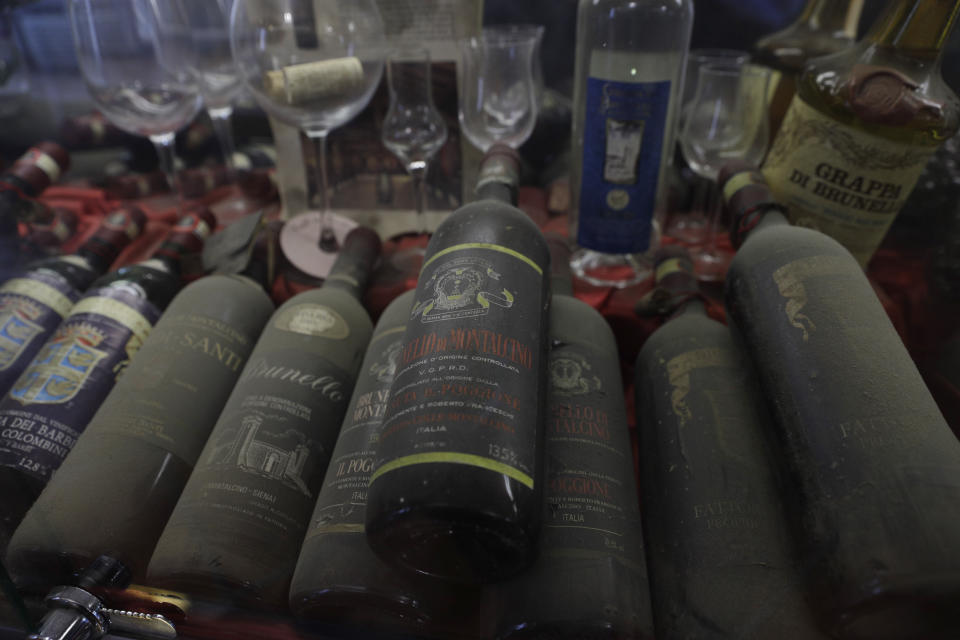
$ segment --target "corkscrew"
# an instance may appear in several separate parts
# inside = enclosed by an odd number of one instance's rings
[[[93,592],[103,588],[123,589],[128,585],[131,578],[129,570],[120,562],[107,556],[99,556],[81,576],[76,586],[58,586],[47,595],[45,602],[49,610],[42,620],[38,632],[28,636],[28,640],[98,640],[109,633],[113,636],[146,640],[172,640],[178,637],[174,625],[162,615],[141,613],[110,608]]]

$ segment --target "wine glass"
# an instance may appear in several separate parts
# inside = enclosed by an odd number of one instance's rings
[[[483,29],[481,36],[460,41],[463,66],[463,79],[460,84],[458,117],[462,131],[474,146],[485,152],[495,143],[502,143],[516,149],[529,137],[535,126],[538,108],[534,64],[539,64],[535,57],[541,32],[534,29],[517,29],[509,27],[492,27]]]
[[[148,136],[155,146],[164,172],[171,187],[179,194],[174,165],[174,141],[176,131],[190,122],[198,113],[201,103],[196,78],[192,71],[194,60],[191,33],[180,3],[161,0],[68,0],[70,20],[79,67],[89,93],[105,117],[118,127],[131,133]]]
[[[233,170],[235,146],[231,122],[234,100],[243,88],[230,46],[229,22],[234,0],[179,0],[183,7],[191,28],[195,50],[195,68],[200,94],[217,136],[227,169]]]
[[[369,102],[382,76],[384,63],[384,26],[375,0],[236,0],[231,21],[231,40],[234,57],[243,81],[263,109],[280,121],[300,128],[313,144],[317,159],[317,178],[320,213],[304,213],[287,223],[281,235],[281,243],[293,265],[311,275],[325,278],[336,257],[340,241],[355,224],[344,218],[332,215],[329,204],[326,146],[328,132],[354,118]]]
[[[431,83],[431,65],[429,51],[425,49],[413,50],[400,49],[393,52],[387,61],[387,74],[390,99],[389,108],[382,126],[381,139],[386,148],[399,159],[410,176],[414,187],[418,230],[419,235],[428,236],[424,215],[426,204],[425,182],[429,161],[447,140],[447,128],[443,118],[433,103]],[[403,258],[413,254],[421,256],[425,253],[425,247],[419,245],[404,251]]]
[[[682,151],[690,167],[697,175],[714,183],[721,168],[730,161],[736,159],[759,165],[765,155],[769,141],[769,122],[766,116],[767,90],[770,73],[768,69],[754,65],[742,65],[727,62],[706,65],[700,69],[696,93],[688,111],[680,137]],[[714,187],[708,200],[707,210],[710,214],[711,228],[707,247],[693,253],[697,276],[704,280],[719,280],[723,278],[732,255],[721,251],[716,242],[719,231],[720,205],[719,195]]]
[[[689,209],[673,215],[665,234],[687,243],[701,244],[707,239],[709,228],[709,220],[705,212],[710,190],[710,183],[689,170],[686,166],[682,170],[685,182],[689,185],[692,192]],[[750,54],[746,51],[731,49],[711,49],[692,49],[688,56],[685,72],[679,126],[681,130],[686,120],[686,116],[695,97],[701,68],[710,64],[728,64],[739,67],[750,62]]]

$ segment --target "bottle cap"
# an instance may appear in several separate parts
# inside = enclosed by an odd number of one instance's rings
[[[681,245],[666,245],[657,250],[654,257],[655,277],[655,286],[636,306],[635,311],[640,315],[668,315],[692,299],[702,298],[692,261],[687,249]]]
[[[116,259],[125,247],[142,234],[146,226],[147,217],[141,209],[130,205],[126,205],[114,210],[105,217],[93,235],[87,239],[79,249],[77,253],[96,256],[102,260],[104,269],[108,268]]]
[[[61,146],[53,142],[41,142],[33,147],[20,157],[7,173],[18,178],[24,183],[28,196],[34,196],[38,195],[51,184],[55,182],[70,168],[70,158],[68,152]]]
[[[741,246],[746,237],[756,226],[767,212],[776,210],[786,215],[786,208],[776,201],[763,175],[756,166],[742,161],[734,161],[725,165],[719,173],[717,182],[721,190],[726,207],[731,216],[731,228],[730,235],[732,244],[737,248]]]

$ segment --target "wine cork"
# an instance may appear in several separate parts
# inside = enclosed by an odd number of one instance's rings
[[[264,76],[264,87],[267,94],[279,101],[294,105],[351,92],[363,84],[363,70],[360,60],[354,56],[287,66],[281,69],[267,71]]]

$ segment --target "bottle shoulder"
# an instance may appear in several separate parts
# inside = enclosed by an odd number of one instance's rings
[[[807,65],[798,83],[797,96],[814,110],[839,123],[890,141],[934,148],[951,136],[960,128],[960,99],[942,78],[939,63],[935,60],[912,56],[902,51],[863,42],[842,52],[813,59]]]
[[[734,345],[729,330],[725,325],[711,318],[704,312],[689,311],[670,318],[650,335],[638,355],[636,364],[638,372],[653,367],[665,366],[661,359],[675,357],[693,351],[704,349],[715,349],[734,350]]]
[[[813,58],[837,53],[850,47],[854,40],[842,31],[824,30],[812,27],[808,22],[801,22],[764,37],[757,41],[754,50],[758,61],[780,71],[795,73],[802,72],[807,61]]]
[[[493,245],[504,247],[518,253],[537,264],[543,275],[547,275],[547,268],[550,263],[549,250],[543,234],[533,221],[519,209],[509,204],[492,200],[480,200],[463,206],[447,218],[435,232],[428,249],[429,259],[435,259],[439,252],[448,251],[454,247],[466,245],[478,246]]]

